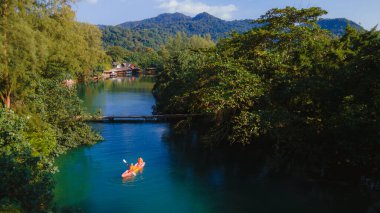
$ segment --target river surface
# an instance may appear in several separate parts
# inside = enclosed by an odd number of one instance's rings
[[[104,141],[90,147],[78,148],[58,158],[56,163],[60,171],[55,175],[56,187],[54,192],[56,207],[70,211],[97,212],[293,212],[367,212],[370,207],[369,198],[359,190],[348,186],[324,185],[313,182],[301,181],[285,177],[268,177],[266,166],[253,164],[244,154],[233,155],[220,152],[210,154],[199,146],[196,133],[185,136],[173,136],[171,126],[165,123],[102,123],[91,125],[103,136]],[[104,115],[150,115],[155,101],[151,93],[154,80],[147,78],[126,78],[109,80],[81,87],[77,90],[89,112],[95,113],[99,111]],[[128,163],[135,162],[140,155],[146,163],[144,170],[132,179],[123,180],[120,176],[127,168],[122,160],[126,159]]]

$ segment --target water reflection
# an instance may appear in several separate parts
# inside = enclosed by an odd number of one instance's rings
[[[143,172],[144,168],[140,169],[140,170],[136,172],[136,175],[124,177],[122,179],[122,183],[124,184],[129,183],[133,183],[137,181],[145,179],[143,177],[143,175],[142,177]],[[140,176],[141,176],[142,176],[141,178]]]
[[[196,132],[189,134],[175,134],[169,130],[162,138],[167,147],[174,172],[171,173],[171,178],[179,188],[187,186],[187,193],[192,197],[206,199],[213,203],[208,205],[208,209],[214,212],[367,212],[370,202],[368,196],[356,187],[331,185],[323,183],[313,182],[307,180],[284,175],[270,175],[268,168],[268,158],[251,150],[242,150],[238,152],[232,152],[228,150],[205,150],[198,141]],[[192,198],[195,203],[204,204],[197,199]]]
[[[125,115],[142,115],[151,114],[154,103],[154,100],[151,93],[154,83],[154,78],[150,77],[143,77],[139,78],[133,77],[125,77],[123,78],[116,78],[103,81],[93,82],[86,85],[78,85],[78,91],[79,97],[83,100],[83,104],[90,113],[99,113],[103,115],[116,115],[120,116]]]
[[[100,171],[94,171],[93,167],[94,168],[100,168],[98,167],[94,167],[94,163],[92,160],[91,156],[87,156],[85,153],[85,148],[81,148],[73,151],[70,153],[70,157],[63,159],[59,157],[56,163],[58,168],[62,168],[63,165],[70,168],[70,172],[60,172],[55,175],[55,181],[60,183],[60,187],[55,187],[55,199],[64,201],[61,206],[77,206],[78,203],[84,202],[87,198],[91,190],[91,185],[90,181],[92,176]]]

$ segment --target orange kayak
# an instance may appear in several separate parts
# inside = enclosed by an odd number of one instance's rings
[[[131,177],[136,176],[136,173],[141,170],[142,170],[145,165],[145,163],[144,161],[141,165],[135,164],[137,165],[134,169],[133,171],[128,170],[124,172],[121,176],[123,178]]]

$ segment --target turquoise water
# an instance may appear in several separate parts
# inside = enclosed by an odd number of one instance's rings
[[[228,154],[221,151],[210,153],[199,147],[196,133],[183,136],[173,134],[170,125],[165,123],[137,123],[131,124],[115,123],[92,124],[92,126],[104,137],[104,141],[91,147],[78,148],[59,158],[57,162],[60,172],[56,174],[55,202],[57,207],[72,211],[97,212],[367,212],[370,204],[367,197],[357,189],[344,186],[326,186],[315,183],[296,180],[288,177],[269,177],[264,163],[255,163],[243,152],[236,155]],[[151,79],[126,78],[107,81],[85,86],[79,89],[79,94],[90,112],[100,111],[105,115],[151,115],[154,99],[151,94],[153,83]],[[147,162],[144,170],[133,179],[123,180],[120,176],[128,167],[121,161],[135,162],[140,155]]]

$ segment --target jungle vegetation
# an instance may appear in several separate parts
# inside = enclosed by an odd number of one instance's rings
[[[244,33],[234,33],[231,37],[219,41],[215,47],[201,48],[186,47],[178,41],[173,45],[166,45],[167,52],[164,56],[164,70],[158,77],[153,91],[157,100],[156,113],[198,113],[214,115],[207,127],[203,128],[202,141],[210,147],[221,146],[229,146],[251,148],[264,148],[271,156],[273,169],[304,173],[320,178],[359,180],[359,175],[379,178],[380,150],[379,130],[380,122],[380,86],[380,34],[375,28],[369,31],[359,31],[347,26],[344,35],[338,37],[323,29],[317,24],[320,17],[328,12],[318,8],[298,9],[291,7],[280,9],[272,9],[254,22],[263,26]]]
[[[163,69],[164,58],[168,51],[167,48],[172,48],[169,46],[178,45],[183,45],[183,49],[194,48],[205,48],[215,46],[214,42],[209,34],[202,36],[197,35],[189,36],[185,33],[179,32],[174,36],[170,36],[167,41],[165,45],[161,45],[159,49],[157,50],[147,47],[143,47],[133,50],[128,50],[120,46],[109,46],[106,52],[109,57],[111,57],[112,61],[121,63],[125,61],[130,62],[137,64],[139,68],[145,69],[151,67],[155,67],[160,73]]]
[[[71,89],[64,85],[63,81],[69,79],[80,81],[85,81],[97,70],[101,70],[111,62],[102,47],[101,32],[97,27],[75,21],[75,14],[71,7],[73,2],[65,0],[5,0],[0,2],[0,172],[0,212],[31,212],[46,211],[51,208],[53,183],[52,174],[58,170],[54,166],[54,158],[72,148],[82,145],[93,144],[101,139],[88,125],[78,120],[84,113],[75,89]]]

